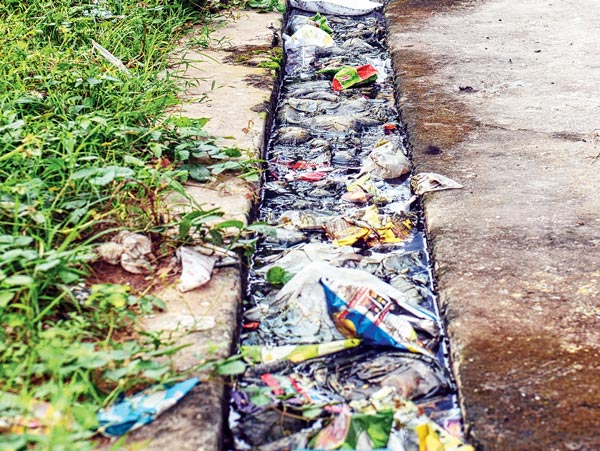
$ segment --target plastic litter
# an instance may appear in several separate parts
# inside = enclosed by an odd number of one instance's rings
[[[254,315],[262,321],[258,331],[264,330],[268,332],[268,339],[272,340],[277,337],[278,344],[312,344],[318,342],[322,343],[339,340],[346,338],[336,328],[327,310],[327,304],[324,291],[319,281],[323,277],[341,281],[352,281],[357,285],[367,287],[374,291],[404,304],[409,302],[402,293],[373,275],[359,269],[340,268],[321,262],[315,262],[305,266],[303,270],[297,274],[278,292],[273,301],[266,305],[260,305],[246,312],[246,316],[249,320]],[[414,305],[424,316],[431,323],[433,315],[424,309]]]
[[[372,65],[368,64],[356,67],[350,66],[343,66],[334,76],[332,87],[335,91],[341,91],[353,87],[361,86],[375,81],[378,75],[377,70]]]
[[[310,12],[320,12],[326,15],[356,16],[363,15],[383,6],[383,4],[374,2],[367,0],[353,0],[349,1],[345,0],[290,0],[290,6]]]
[[[285,46],[286,50],[296,49],[302,47],[331,47],[335,45],[333,38],[325,31],[317,26],[314,26],[309,24],[305,24],[298,28],[298,29],[289,39],[285,39]]]
[[[156,390],[152,388],[143,391],[105,409],[101,409],[97,416],[98,421],[100,425],[98,431],[104,435],[111,437],[119,436],[136,429],[155,420],[162,413],[173,406],[182,398],[199,382],[197,378],[191,378],[165,389]]]
[[[93,48],[99,52],[108,62],[124,73],[128,76],[132,76],[129,71],[122,62],[106,49],[96,42],[97,41],[92,40],[92,44]]]
[[[461,439],[453,436],[429,418],[425,416],[421,416],[417,420],[416,424],[414,428],[418,437],[420,450],[429,451],[474,451],[473,447],[464,443]]]
[[[373,203],[380,204],[388,203],[390,200],[383,196],[375,184],[371,179],[369,174],[365,174],[354,180],[349,180],[347,187],[348,192],[342,196],[342,200],[345,200],[349,202],[364,203],[373,200]]]
[[[287,271],[295,274],[301,271],[309,264],[315,262],[322,262],[331,264],[335,266],[343,266],[348,262],[359,262],[362,258],[355,248],[349,246],[337,247],[333,247],[327,243],[311,242],[309,243],[303,243],[289,248],[285,251],[265,259],[269,264],[257,270],[257,274],[264,274],[271,268],[275,266],[281,267]]]
[[[0,434],[23,434],[40,435],[48,433],[52,428],[60,425],[67,426],[72,423],[73,419],[54,409],[50,403],[36,400],[32,400],[24,405],[20,399],[15,395],[10,393],[0,393],[2,411],[0,414]]]
[[[128,231],[121,231],[109,242],[102,243],[96,250],[101,259],[109,264],[116,265],[120,264],[123,269],[131,273],[138,274],[144,274],[151,273],[154,269],[147,257],[152,253],[152,244],[149,238],[144,235],[135,233]]]
[[[423,231],[410,205],[419,197],[411,189],[402,133],[395,107],[389,55],[384,51],[384,24],[378,13],[355,19],[329,16],[327,21],[291,10],[287,16],[286,67],[274,121],[274,134],[267,148],[268,171],[264,187],[261,219],[276,226],[277,234],[258,243],[256,256],[250,269],[249,292],[241,330],[242,356],[249,364],[233,389],[230,422],[236,449],[260,451],[324,449],[422,451],[416,427],[428,418],[461,440],[461,423],[451,379],[444,367],[437,318],[432,312],[435,302]],[[291,5],[328,14],[327,8],[359,15],[358,7],[374,3],[348,0],[292,0]],[[430,442],[440,435],[434,425],[427,425]],[[328,42],[320,32],[330,31],[336,45],[323,46]],[[383,424],[388,428],[379,433],[375,430]]]
[[[371,450],[375,448],[382,448],[387,445],[392,427],[393,415],[392,409],[372,414],[352,414],[348,411],[344,411],[333,420],[334,421],[320,431],[311,443],[315,449],[329,450],[342,449],[350,449]]]
[[[389,387],[405,399],[416,400],[445,394],[450,386],[443,370],[436,361],[416,354],[394,351],[376,352],[360,348],[351,356],[338,357],[333,355],[330,360],[335,360],[328,369],[325,383],[343,397],[348,402],[369,398],[383,387]]]
[[[433,315],[425,310],[390,298],[368,287],[349,280],[342,281],[338,280],[322,279],[321,283],[325,292],[328,311],[337,329],[344,335],[348,337],[361,337],[366,343],[378,346],[389,346],[433,357],[432,353],[424,344],[417,334],[415,328],[425,332],[431,337],[436,337],[439,332]]]
[[[307,211],[287,210],[282,213],[276,223],[286,226],[289,226],[300,230],[311,231],[317,231],[322,230],[325,223],[332,219],[332,215],[324,213]]]
[[[419,173],[411,178],[411,185],[416,195],[421,195],[429,192],[453,189],[459,189],[464,187],[457,182],[445,176],[434,173]]]
[[[351,215],[336,218],[326,223],[324,227],[327,234],[332,239],[335,246],[349,246],[360,242],[364,243],[368,246],[373,246],[381,244],[398,243],[405,239],[409,236],[413,226],[412,220],[408,217],[379,215],[379,211],[376,206],[373,205],[356,211]]]
[[[395,150],[393,143],[386,141],[385,142],[376,144],[374,150],[370,153],[361,170],[361,173],[370,173],[384,179],[394,179],[410,172],[410,163],[407,157],[399,150]]]
[[[291,345],[275,347],[251,346],[241,346],[240,349],[242,354],[246,360],[255,363],[267,364],[287,360],[293,363],[297,363],[335,353],[347,349],[354,348],[360,344],[360,339],[347,339],[328,343],[309,345]]]
[[[182,246],[177,250],[177,255],[181,260],[182,268],[181,279],[178,288],[181,292],[185,292],[190,291],[203,285],[210,281],[212,271],[215,265],[216,259],[213,257],[205,255],[189,247]]]
[[[316,24],[324,31],[331,35],[333,32],[329,25],[326,17],[317,12],[314,16],[310,17],[310,19],[309,20]]]

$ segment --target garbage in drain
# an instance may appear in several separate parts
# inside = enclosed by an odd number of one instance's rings
[[[446,359],[447,345],[441,332],[423,225],[416,196],[431,190],[459,187],[456,182],[428,173],[409,177],[410,167],[403,129],[395,106],[389,54],[385,49],[385,28],[381,14],[368,12],[381,5],[361,0],[291,0],[292,7],[321,13],[313,16],[291,8],[285,30],[298,39],[286,38],[286,66],[274,116],[273,134],[266,149],[267,170],[262,193],[259,218],[274,227],[277,233],[258,242],[249,272],[248,297],[244,304],[239,350],[244,373],[233,385],[229,423],[235,450],[271,451],[321,449],[424,451],[427,447],[440,451],[473,451],[463,440],[455,387]]]
[[[329,14],[351,16],[357,16],[366,14],[384,5],[380,3],[373,2],[369,0],[353,0],[349,1],[337,0],[290,0],[290,5],[308,12],[320,12],[324,14]]]
[[[361,170],[361,173],[370,173],[384,179],[394,179],[406,174],[410,171],[410,163],[407,157],[400,151],[394,149],[393,143],[385,140],[376,144],[373,150],[369,155]]]
[[[361,343],[359,339],[353,338],[349,339],[320,344],[308,345],[291,345],[275,347],[251,346],[241,346],[240,350],[245,359],[250,362],[267,364],[277,362],[283,360],[287,360],[293,363],[297,363],[338,352],[358,346]]]
[[[373,82],[377,79],[378,73],[376,69],[371,64],[367,64],[357,67],[349,66],[345,66],[335,73],[332,84],[332,88],[336,91],[341,91],[353,87],[358,87]]]
[[[364,243],[368,246],[372,246],[389,243],[398,243],[409,237],[414,225],[412,219],[407,216],[402,217],[397,215],[385,216],[387,215],[379,215],[378,207],[373,205],[362,209],[357,210],[350,215],[337,217],[324,224],[325,231],[332,240],[335,246],[349,246],[360,242]]]
[[[422,309],[385,296],[366,286],[347,281],[343,282],[335,280],[321,279],[320,283],[324,287],[328,311],[336,327],[346,337],[361,337],[366,343],[377,346],[389,346],[433,357],[431,350],[427,348],[423,340],[418,335],[417,330],[423,332],[431,338],[437,338],[439,332],[432,314]]]

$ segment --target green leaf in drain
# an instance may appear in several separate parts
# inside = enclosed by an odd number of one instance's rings
[[[247,364],[241,360],[241,356],[237,355],[219,362],[215,365],[217,374],[224,376],[229,375],[236,375],[244,373],[247,366]]]
[[[271,284],[276,286],[280,286],[284,285],[288,282],[293,278],[294,274],[287,271],[281,267],[276,266],[269,269],[267,273],[267,281]]]

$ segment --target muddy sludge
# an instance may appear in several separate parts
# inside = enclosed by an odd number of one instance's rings
[[[258,219],[275,226],[277,232],[259,243],[251,266],[240,341],[241,353],[250,365],[233,389],[229,422],[231,433],[230,449],[274,450],[316,448],[419,450],[420,443],[440,441],[449,449],[472,449],[460,446],[462,426],[455,385],[449,369],[447,347],[439,316],[421,214],[411,188],[405,136],[395,107],[393,78],[385,42],[384,17],[375,12],[359,17],[327,16],[335,44],[327,47],[287,45],[285,72],[265,158],[267,167]],[[331,79],[332,69],[347,66],[369,65],[377,70],[377,81],[334,92]],[[284,31],[290,35],[301,28],[313,14],[294,9],[288,13]],[[370,302],[364,317],[356,314],[364,305],[358,300],[354,309],[344,310],[344,299],[358,299],[358,293]]]

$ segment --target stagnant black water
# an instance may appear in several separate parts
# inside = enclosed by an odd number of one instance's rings
[[[324,48],[286,46],[286,65],[265,157],[267,166],[258,218],[277,227],[277,233],[258,244],[249,275],[248,292],[244,307],[240,344],[260,355],[261,346],[276,354],[271,347],[333,342],[345,339],[327,313],[320,277],[342,285],[370,273],[389,285],[395,298],[433,313],[437,329],[412,323],[423,344],[432,354],[364,343],[357,347],[296,363],[282,359],[270,363],[258,362],[238,380],[233,390],[229,423],[233,449],[276,450],[319,447],[336,450],[336,438],[319,431],[341,415],[354,418],[352,428],[359,424],[372,424],[368,433],[345,439],[345,446],[358,449],[387,448],[395,451],[420,449],[414,426],[428,417],[453,434],[460,435],[461,425],[455,387],[448,367],[447,348],[437,306],[422,220],[410,188],[410,174],[385,180],[372,173],[361,174],[361,167],[374,149],[388,148],[407,154],[406,142],[394,100],[394,82],[385,41],[385,25],[382,15],[376,12],[360,17],[327,16],[335,45]],[[346,65],[358,66],[370,63],[379,72],[376,82],[336,92],[332,89],[331,75],[317,73],[321,69]],[[365,225],[366,234],[349,246],[337,246],[332,240],[339,217],[353,218],[352,225]],[[293,9],[287,14],[285,32],[291,35],[312,14]],[[377,230],[366,218],[374,213],[382,224],[389,224],[388,232]],[[269,273],[276,284],[267,282],[267,269],[279,267]],[[281,284],[294,274],[299,274],[282,288]],[[361,272],[335,272],[338,267]]]

